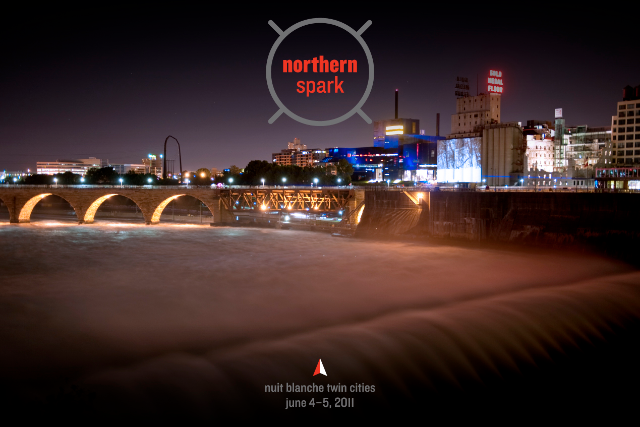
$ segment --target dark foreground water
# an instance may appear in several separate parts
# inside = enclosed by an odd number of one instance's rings
[[[436,419],[516,417],[515,424],[544,413],[573,420],[598,414],[615,418],[632,412],[640,395],[635,384],[640,379],[637,346],[640,312],[640,273],[619,262],[585,254],[544,251],[483,250],[453,246],[365,241],[306,232],[183,225],[155,226],[112,224],[84,226],[48,221],[22,225],[0,224],[0,373],[4,414],[20,414],[22,420],[59,418],[84,423],[127,420],[187,422],[220,420],[348,421],[414,418]],[[375,392],[286,392],[286,384],[317,385],[375,386]],[[285,409],[286,400],[311,400],[332,405]],[[312,376],[320,357],[329,376]],[[341,397],[352,399],[353,407],[336,408]],[[283,392],[265,392],[265,387],[283,385]]]

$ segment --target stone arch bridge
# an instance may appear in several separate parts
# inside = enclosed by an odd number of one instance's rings
[[[211,212],[215,222],[228,222],[232,215],[223,208],[221,212],[220,190],[208,187],[200,188],[196,187],[190,188],[183,186],[148,186],[144,187],[96,186],[16,186],[5,188],[0,187],[0,200],[8,207],[10,216],[10,223],[28,223],[33,209],[39,201],[50,195],[59,196],[70,204],[74,210],[80,224],[88,224],[93,223],[95,214],[102,203],[109,198],[118,195],[123,196],[131,200],[136,204],[143,214],[146,224],[155,224],[159,222],[163,210],[173,200],[182,196],[191,196],[199,200],[206,205]]]

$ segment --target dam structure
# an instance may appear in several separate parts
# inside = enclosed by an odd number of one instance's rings
[[[555,246],[585,245],[609,252],[623,253],[635,247],[640,239],[640,223],[637,219],[637,214],[640,210],[640,195],[624,193],[563,193],[444,191],[423,192],[392,189],[385,191],[367,191],[365,199],[365,207],[355,235],[364,238],[428,238],[464,241],[514,243],[524,245]]]

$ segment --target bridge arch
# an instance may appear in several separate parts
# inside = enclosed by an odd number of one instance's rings
[[[88,224],[94,223],[96,213],[100,207],[104,202],[112,197],[117,196],[123,197],[127,199],[132,201],[144,215],[144,211],[141,205],[137,201],[130,197],[121,194],[115,193],[110,193],[99,197],[92,202],[86,210],[83,219],[83,223]]]
[[[91,204],[87,209],[84,216],[83,221],[86,224],[90,224],[94,222],[94,218],[96,213],[98,209],[104,201],[117,194],[113,194],[108,194],[100,197],[91,203]]]
[[[188,196],[193,198],[199,201],[207,207],[213,216],[215,216],[214,211],[210,205],[205,202],[200,198],[190,194],[176,194],[178,195],[173,195],[167,198],[161,202],[159,204],[155,209],[152,216],[151,220],[151,224],[156,224],[160,222],[160,218],[165,208],[173,201],[183,196]]]
[[[18,216],[18,223],[29,223],[30,221],[32,212],[34,208],[40,201],[49,196],[54,196],[58,197],[62,199],[70,205],[78,216],[78,211],[76,206],[68,198],[64,197],[59,194],[54,192],[50,193],[42,193],[32,197],[23,205]]]

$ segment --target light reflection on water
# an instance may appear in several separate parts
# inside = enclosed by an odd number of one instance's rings
[[[418,389],[438,393],[451,388],[464,390],[535,370],[563,355],[602,341],[607,332],[640,314],[637,286],[640,281],[638,273],[618,262],[583,254],[517,252],[336,238],[320,233],[259,229],[221,228],[195,224],[150,225],[121,223],[83,225],[47,221],[0,229],[0,271],[4,272],[0,288],[0,342],[10,343],[0,355],[0,375],[9,379],[72,378],[103,393],[107,401],[132,410],[144,401],[151,412],[162,413],[168,395],[176,402],[206,415],[241,395],[259,405],[271,402],[260,390],[266,384],[321,381],[310,374],[321,357],[332,381],[346,383],[363,382],[380,384],[380,391],[368,400],[386,406],[397,395],[413,396]]]

